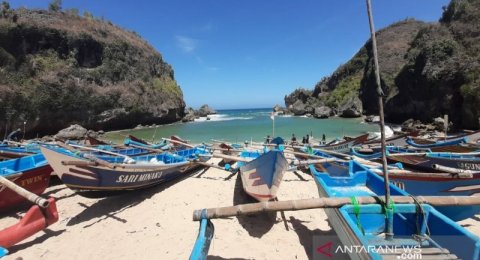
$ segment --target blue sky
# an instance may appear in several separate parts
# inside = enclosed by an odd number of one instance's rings
[[[353,56],[369,37],[369,31],[365,0],[355,0],[216,0],[127,1],[123,0],[63,0],[63,8],[79,8],[81,14],[85,9],[97,17],[103,17],[124,28],[136,31],[162,54],[166,62],[173,66],[176,80],[182,88],[187,105],[196,108],[205,103],[209,104],[216,109],[270,107],[276,104],[284,105],[283,97],[299,87],[312,88],[323,77],[329,75],[340,65]],[[372,0],[376,30],[380,29],[392,23],[409,17],[425,21],[438,21],[441,15],[443,6],[448,4],[448,0]],[[38,0],[10,1],[13,7],[47,8],[49,1]]]

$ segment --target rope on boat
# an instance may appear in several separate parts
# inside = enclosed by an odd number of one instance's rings
[[[356,217],[356,222],[357,226],[361,231],[363,235],[365,235],[365,231],[362,225],[361,226],[360,215],[360,205],[359,205],[357,200],[355,196],[353,196],[352,195],[351,200],[353,206],[354,214]]]

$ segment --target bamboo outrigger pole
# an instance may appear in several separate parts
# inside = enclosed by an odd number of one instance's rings
[[[378,62],[378,55],[377,51],[376,40],[373,17],[371,7],[371,0],[366,0],[369,22],[371,37],[373,54],[374,62],[374,68],[377,88],[376,91],[378,96],[378,100],[380,121],[381,142],[382,158],[382,165],[384,181],[385,190],[386,216],[386,230],[385,234],[387,239],[391,239],[393,236],[393,210],[390,204],[390,196],[389,179],[387,167],[386,152],[385,129],[384,115],[383,106],[383,98],[384,94],[381,85],[380,74],[380,70]]]
[[[198,221],[202,219],[226,218],[236,216],[265,212],[282,211],[291,211],[321,208],[339,208],[345,205],[352,205],[352,197],[340,197],[338,198],[323,198],[307,199],[283,201],[269,201],[254,203],[244,204],[233,206],[195,210],[193,213],[193,220]],[[458,206],[475,205],[480,205],[480,197],[472,196],[419,196],[415,197],[405,196],[394,196],[390,199],[398,204],[410,204],[414,203],[423,204],[429,204],[433,206],[441,206],[454,205]],[[380,197],[372,196],[355,197],[359,205],[371,204],[386,204]]]
[[[47,208],[49,204],[48,200],[41,197],[27,190],[11,181],[4,177],[0,175],[0,184],[15,192],[19,195],[31,202],[43,208]]]

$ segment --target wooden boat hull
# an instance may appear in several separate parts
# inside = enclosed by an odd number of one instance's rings
[[[5,177],[19,186],[29,191],[38,195],[42,194],[48,186],[52,170],[49,164],[45,160],[45,163],[34,168],[23,171],[11,173],[12,174],[1,174]],[[13,191],[0,184],[0,212],[6,211],[12,208],[30,203],[24,198]],[[24,158],[14,159],[15,160],[20,160],[29,159],[29,157],[22,157]],[[41,155],[36,155],[36,157],[41,157]]]
[[[407,134],[404,134],[396,136],[391,137],[386,139],[386,146],[391,146],[404,147],[408,145],[406,141],[409,136],[412,136],[418,134],[416,133],[411,133]],[[373,140],[364,143],[364,146],[371,147],[379,147],[382,145],[381,144],[380,140]]]
[[[348,153],[352,147],[363,143],[368,140],[368,134],[363,134],[365,135],[362,135],[347,141],[341,142],[337,144],[328,145],[324,146],[314,146],[314,148],[317,148],[335,152],[344,153]]]
[[[416,141],[410,138],[407,138],[406,143],[407,141],[407,144],[413,147],[420,148],[430,148],[446,146],[458,145],[459,144],[466,143],[467,141],[465,140],[468,140],[464,137],[465,138],[461,138],[444,141],[440,141],[431,143],[431,142],[422,143],[418,143],[419,139]]]
[[[465,170],[480,171],[480,158],[476,158],[470,159],[466,158],[462,159],[461,158],[455,159],[445,158],[426,155],[396,155],[392,154],[392,155],[387,156],[388,160],[394,162],[399,162],[411,168],[429,172],[435,171],[432,165],[436,164],[452,168]]]
[[[272,150],[259,156],[255,159],[240,166],[240,172],[243,188],[246,193],[259,201],[267,201],[276,198],[276,194],[284,174],[288,167],[288,163],[282,151]]]
[[[331,225],[337,233],[344,247],[363,246],[367,248],[395,247],[399,248],[416,245],[421,258],[423,252],[432,252],[436,256],[441,258],[444,254],[443,248],[447,249],[453,254],[463,259],[478,259],[480,255],[480,239],[430,206],[426,205],[419,206],[414,204],[395,205],[393,213],[393,231],[394,237],[390,240],[385,239],[382,234],[385,230],[386,223],[385,218],[385,211],[382,205],[348,205],[338,209],[325,209]],[[351,169],[357,173],[352,176],[345,178],[338,178],[332,177],[325,173],[319,173],[311,166],[312,173],[316,182],[321,197],[383,196],[384,194],[383,179],[354,162]],[[357,250],[348,254],[353,259],[381,259],[388,256],[398,260],[401,255],[393,255],[389,252],[374,250]],[[390,184],[391,195],[409,196],[405,192]],[[429,237],[419,242],[414,236]],[[419,221],[419,213],[421,218]]]
[[[73,161],[82,161],[88,163],[88,160],[76,158],[52,149],[41,148],[42,152],[45,156],[56,173],[67,187],[80,193],[87,192],[89,197],[95,192],[101,192],[101,194],[109,194],[105,192],[115,193],[121,191],[135,190],[145,188],[163,183],[185,175],[191,171],[202,166],[188,161],[184,161],[176,163],[155,165],[153,164],[137,164],[127,165],[113,169],[103,166],[89,166],[65,165],[64,162]]]

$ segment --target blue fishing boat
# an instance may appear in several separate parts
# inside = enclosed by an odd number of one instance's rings
[[[353,138],[348,138],[348,140],[345,140],[341,142],[328,144],[326,145],[317,145],[313,147],[316,148],[342,153],[348,153],[353,146],[359,145],[367,141],[369,136],[368,134],[364,134]]]
[[[144,148],[168,150],[168,149],[172,147],[164,140],[162,142],[154,144],[146,143],[147,142],[140,140],[142,139],[135,138],[132,136],[130,136],[124,139],[124,145],[129,146],[137,147],[139,148],[144,147]]]
[[[335,252],[348,253],[352,259],[399,259],[406,253],[415,253],[415,257],[434,259],[480,259],[480,239],[429,205],[421,204],[411,204],[391,205],[391,210],[386,211],[383,205],[358,205],[355,201],[355,197],[364,196],[383,196],[385,192],[383,179],[356,162],[351,162],[350,171],[356,173],[348,177],[332,177],[325,173],[318,172],[313,166],[310,167],[318,188],[320,197],[352,197],[352,205],[347,205],[337,209],[325,209],[330,222],[339,237],[342,244],[337,247]],[[392,196],[409,196],[409,194],[390,183],[390,191]],[[392,227],[392,234],[386,234],[387,225]],[[391,222],[385,221],[390,218]]]
[[[478,155],[474,155],[464,154],[466,155],[447,153],[424,153],[422,154],[389,154],[387,157],[390,161],[399,162],[411,168],[429,172],[432,171],[436,171],[434,165],[438,165],[448,167],[454,169],[477,171],[480,171],[480,158]]]
[[[406,143],[407,141],[407,144],[413,147],[420,148],[429,148],[446,146],[459,145],[457,144],[467,143],[468,138],[464,137],[445,141],[428,142],[417,143],[421,141],[421,139],[418,139],[414,140],[411,138],[407,138]]]
[[[362,150],[354,147],[351,148],[350,154],[366,160],[372,160],[376,159],[381,158],[382,154],[381,149],[380,147],[374,148],[366,148],[371,151],[370,152],[362,152]],[[430,149],[422,149],[424,150],[416,149],[415,150],[396,146],[395,146],[386,146],[386,148],[387,154],[406,153],[413,153],[427,151],[425,152],[430,152]],[[365,151],[365,149],[363,149],[363,151]]]
[[[89,195],[100,191],[103,195],[106,191],[115,192],[139,189],[159,184],[187,174],[200,166],[194,160],[202,160],[209,157],[199,157],[200,154],[209,154],[204,148],[195,148],[177,152],[177,154],[167,153],[129,157],[127,156],[108,156],[98,157],[88,152],[76,151],[72,151],[62,148],[42,147],[41,151],[56,173],[66,186],[82,194],[86,191]]]
[[[276,149],[271,151],[261,152],[253,152],[245,151],[240,154],[241,157],[253,159],[251,161],[245,162],[238,162],[238,166],[242,180],[243,189],[250,196],[260,201],[268,201],[276,198],[276,194],[284,174],[288,167],[288,163],[282,151]]]
[[[461,178],[458,174],[438,173],[433,172],[428,174],[415,173],[413,174],[389,174],[390,181],[411,195],[440,196],[468,196],[480,192],[480,174],[473,174],[473,178]],[[354,176],[357,172],[351,165],[359,163],[353,162],[342,163],[336,162],[332,162],[319,165],[311,166],[310,171],[314,170],[318,172],[324,172],[328,173],[332,176],[349,177]],[[471,217],[480,212],[480,206],[474,206],[464,207],[460,210],[454,206],[435,207],[448,217],[456,221],[465,219]]]

